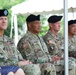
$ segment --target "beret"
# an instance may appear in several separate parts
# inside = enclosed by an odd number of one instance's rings
[[[68,23],[68,25],[76,24],[76,20],[69,20]]]
[[[0,16],[7,16],[8,14],[8,10],[6,9],[0,9]]]
[[[54,16],[51,16],[48,18],[48,22],[51,23],[55,23],[61,20],[62,18],[62,16],[52,15]]]
[[[40,21],[40,15],[36,15],[38,16],[31,14],[26,18],[26,22],[32,22],[37,20]]]

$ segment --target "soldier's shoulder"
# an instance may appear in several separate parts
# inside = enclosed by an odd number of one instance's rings
[[[43,39],[47,38],[49,34],[47,33],[49,32],[45,33],[45,36],[44,34]]]
[[[64,38],[64,35],[60,33],[58,33],[58,37],[60,38]]]
[[[27,34],[24,35],[24,36],[20,38],[19,42],[23,42],[29,39],[29,35]]]
[[[51,34],[47,33],[43,36],[44,41],[52,40],[52,38],[53,38]]]
[[[5,35],[4,36],[4,40],[5,40],[9,42],[13,42],[13,39]]]
[[[8,39],[12,39],[11,38],[5,35],[4,34],[4,38]]]
[[[29,38],[28,34],[26,34],[18,40],[20,41],[18,42],[17,47],[19,47],[29,39],[28,36]]]

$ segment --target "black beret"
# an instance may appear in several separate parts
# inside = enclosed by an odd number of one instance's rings
[[[48,19],[49,24],[50,23],[54,23],[60,21],[62,17],[63,16],[52,15],[54,16],[50,16]]]
[[[76,20],[69,20],[68,23],[68,25],[76,24]]]
[[[26,22],[32,22],[37,20],[40,21],[40,15],[36,15],[38,16],[31,14],[26,18]]]
[[[8,10],[6,9],[0,9],[0,16],[7,16],[8,14]]]

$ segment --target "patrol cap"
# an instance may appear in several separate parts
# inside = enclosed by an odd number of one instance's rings
[[[62,18],[62,16],[52,15],[54,16],[50,16],[48,19],[49,24],[50,23],[54,23],[60,21]]]
[[[0,17],[3,16],[7,16],[8,14],[8,10],[6,9],[0,9]]]
[[[68,25],[76,24],[76,20],[69,20],[68,23]]]
[[[26,18],[26,22],[29,23],[27,22],[32,22],[37,20],[40,21],[40,15],[36,15],[38,16],[31,14]]]

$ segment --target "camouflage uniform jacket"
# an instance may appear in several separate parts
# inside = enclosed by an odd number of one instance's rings
[[[63,52],[61,49],[64,49],[63,44],[63,40],[59,33],[56,35],[54,35],[49,29],[48,32],[46,34],[43,38],[45,42],[47,45],[49,51],[51,55],[57,55],[62,56]],[[55,43],[53,44],[48,42],[51,41]]]
[[[76,58],[76,41],[75,37],[71,38],[70,36],[68,39],[68,44],[69,56],[72,57]]]
[[[41,63],[48,62],[49,61],[51,57],[49,55],[47,47],[45,43],[42,38],[37,35],[34,34],[28,31],[27,32],[20,40],[17,47],[18,47],[18,49],[22,55],[24,59],[26,58],[27,59],[34,63]],[[23,48],[23,45],[25,45],[25,48]]]
[[[19,50],[17,53],[17,49],[16,49],[14,44],[11,39],[4,35],[5,36],[0,36],[0,66],[9,65],[17,65],[19,60],[18,57],[19,59],[18,54],[20,57]],[[21,59],[23,60],[22,57]]]
[[[68,37],[68,50],[71,51],[76,51],[76,41],[75,37],[71,38],[72,37]]]

